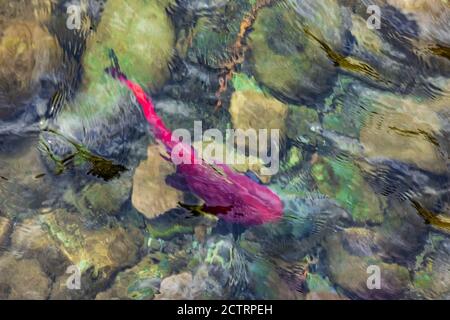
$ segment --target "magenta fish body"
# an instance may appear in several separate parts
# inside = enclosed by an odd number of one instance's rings
[[[266,187],[255,182],[245,175],[237,173],[226,165],[222,164],[217,164],[213,167],[209,164],[203,163],[201,164],[181,164],[177,166],[177,173],[183,176],[190,190],[204,201],[210,212],[215,214],[226,221],[246,225],[257,225],[275,221],[282,217],[283,211],[283,205],[281,200],[273,191]]]
[[[190,191],[203,200],[208,212],[214,214],[227,221],[244,225],[256,225],[275,221],[282,217],[283,211],[283,205],[281,200],[271,189],[257,183],[244,174],[237,173],[225,164],[209,164],[198,158],[194,149],[189,145],[183,144],[182,149],[191,160],[189,164],[185,163],[177,164],[177,173],[183,177]],[[143,110],[144,115],[157,139],[164,144],[169,155],[175,146],[181,143],[172,139],[172,133],[165,125],[155,111],[152,101],[145,93],[141,86],[129,80],[122,73],[115,76],[132,91]]]

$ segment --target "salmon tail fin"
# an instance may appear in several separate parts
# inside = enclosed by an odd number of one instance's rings
[[[107,73],[111,76],[116,79],[123,80],[127,80],[127,78],[125,74],[121,71],[118,59],[113,49],[111,48],[108,53],[111,63],[110,67],[106,67],[105,72]]]

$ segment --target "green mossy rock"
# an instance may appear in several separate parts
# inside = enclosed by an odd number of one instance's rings
[[[360,223],[370,222],[373,223],[379,223],[383,221],[383,213],[385,205],[382,200],[376,196],[368,184],[364,180],[358,167],[348,162],[343,163],[329,158],[323,158],[312,166],[312,175],[317,185],[320,192],[334,199],[347,210],[349,211],[354,221]]]
[[[416,293],[422,298],[441,299],[449,299],[450,295],[450,242],[440,235],[430,234],[429,241],[425,247],[423,253],[419,255],[417,261],[418,267],[414,275],[413,288]]]
[[[99,182],[88,185],[78,192],[76,192],[72,189],[67,190],[64,196],[64,200],[75,207],[79,212],[86,216],[94,217],[104,215],[115,215],[119,213],[121,207],[130,197],[132,185],[130,177],[124,177],[107,182]]]
[[[293,140],[299,140],[305,143],[312,145],[316,144],[317,141],[316,134],[310,131],[310,129],[313,124],[319,123],[319,117],[317,112],[313,109],[302,106],[299,107],[290,105],[288,114],[286,122],[287,124],[287,129],[286,133],[287,137]]]
[[[96,32],[89,37],[82,63],[84,67],[84,78],[81,92],[72,104],[77,115],[91,119],[93,114],[98,113],[114,114],[119,99],[127,94],[127,90],[115,80],[105,73],[104,69],[110,66],[111,62],[108,55],[110,49],[114,50],[119,60],[121,69],[131,79],[152,90],[157,90],[162,86],[169,76],[168,64],[172,56],[175,38],[172,24],[166,12],[168,1],[157,1],[135,0],[130,1],[108,0],[101,21]]]
[[[216,12],[211,16],[202,16],[197,20],[192,33],[192,45],[187,52],[188,58],[192,61],[197,63],[206,65],[213,68],[221,68],[226,63],[232,60],[234,45],[239,35],[241,22],[244,18],[246,13],[250,12],[251,6],[249,1],[245,0],[228,1],[224,6],[218,8]]]
[[[371,106],[372,100],[366,97],[364,93],[367,89],[348,76],[340,74],[338,77],[332,92],[330,94],[325,100],[324,107],[327,111],[323,116],[322,123],[323,128],[352,138],[358,138],[361,126],[364,122],[369,112],[374,108]],[[361,107],[368,111],[366,112],[361,112]]]
[[[79,213],[74,213],[63,210],[57,210],[40,216],[40,222],[59,250],[63,252],[68,264],[77,266],[81,273],[81,290],[69,290],[66,285],[67,275],[62,275],[55,280],[51,296],[55,299],[80,298],[84,296],[92,297],[105,286],[115,273],[124,268],[129,267],[137,262],[139,250],[143,244],[144,238],[140,230],[132,226],[124,225],[113,219],[109,223],[108,227],[93,228],[92,226],[87,226],[82,217]]]
[[[153,89],[159,88],[164,83],[168,76],[168,63],[171,57],[174,40],[174,34],[173,27],[165,9],[165,3],[161,1],[134,0],[125,2],[118,0],[109,0],[107,4],[97,31],[88,41],[83,63],[85,70],[85,76],[89,84],[97,83],[104,75],[104,68],[110,65],[108,50],[112,48],[118,56],[121,68],[129,77],[144,85],[148,85]]]
[[[111,287],[107,290],[98,294],[95,298],[99,300],[120,299],[145,300],[153,299],[154,295],[159,291],[159,286],[162,279],[170,275],[172,262],[168,258],[167,256],[161,253],[157,253],[145,257],[141,262],[131,268],[119,273],[116,277]]]
[[[327,43],[335,50],[340,49],[340,41],[343,40],[339,30],[342,30],[342,17],[336,2],[327,0],[302,5],[293,1],[282,1],[271,7],[267,7],[260,10],[249,38],[249,43],[251,50],[251,63],[256,79],[267,87],[288,99],[307,103],[313,101],[315,97],[328,91],[333,85],[336,69],[319,42],[305,33],[305,28],[316,37]],[[302,14],[302,10],[308,10],[309,5],[309,15]],[[303,7],[298,10],[297,6]]]

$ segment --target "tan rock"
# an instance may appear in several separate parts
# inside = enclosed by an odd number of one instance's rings
[[[392,5],[398,8],[413,12],[416,11],[426,11],[435,14],[439,13],[445,6],[445,1],[439,0],[435,1],[423,0],[388,0],[387,2]]]
[[[409,271],[405,267],[392,263],[386,263],[370,249],[369,251],[365,249],[368,233],[360,229],[347,230],[329,237],[326,242],[327,262],[328,274],[332,282],[363,299],[390,299],[398,297],[406,291],[410,283]],[[372,273],[368,273],[368,266],[375,266],[379,267],[381,279],[380,289],[374,290],[369,289],[367,285],[368,278]]]
[[[177,274],[163,279],[160,286],[160,294],[157,295],[155,299],[158,300],[175,299],[173,300],[184,299],[188,299],[191,295],[191,288],[193,280],[192,274],[188,272],[182,272],[184,273]]]
[[[194,273],[186,272],[172,275],[163,279],[161,282],[159,291],[160,293],[155,296],[155,300],[202,300],[226,298],[227,296],[222,285],[217,280],[215,276],[209,271],[209,267],[206,264],[200,265]]]
[[[436,134],[442,126],[438,113],[431,109],[427,103],[420,103],[409,99],[387,96],[379,100],[385,107],[373,114],[371,118],[367,120],[360,134],[360,140],[364,147],[366,156],[373,158],[385,158],[398,160],[407,163],[415,165],[422,169],[438,173],[443,173],[447,172],[447,166],[446,159],[439,153],[439,145],[436,139]],[[432,105],[437,109],[441,108],[440,104]]]
[[[7,238],[11,228],[11,222],[8,218],[2,217],[0,215],[0,249]]]
[[[272,159],[278,158],[277,150],[272,148],[272,142],[276,144],[278,151],[285,136],[286,119],[288,114],[288,107],[279,101],[261,92],[249,90],[245,91],[236,91],[231,98],[230,113],[234,128],[243,130],[244,132],[248,130],[256,130],[256,137],[257,145],[248,143],[247,141],[241,141],[235,140],[236,146],[239,150],[247,150],[261,158],[271,154]],[[260,141],[259,135],[261,129],[267,129],[267,141]],[[272,141],[272,137],[273,129],[279,129],[279,137],[278,141]],[[251,140],[247,138],[244,140]]]
[[[389,4],[399,9],[405,13],[411,15],[421,23],[434,22],[443,22],[448,15],[450,11],[450,7],[447,0],[432,0],[434,1],[426,0],[387,0],[388,4]]]
[[[436,41],[444,43],[448,43],[450,26],[449,26],[448,22],[450,15],[450,6],[447,0],[376,0],[372,2],[381,6],[391,5],[396,8],[403,14],[407,16],[409,20],[416,21],[419,32],[419,38],[422,40],[435,42]]]
[[[118,271],[133,265],[138,261],[138,253],[143,241],[143,237],[139,230],[131,225],[124,225],[111,218],[108,226],[94,228],[86,226],[80,214],[57,210],[40,217],[42,223],[55,243],[62,252],[67,260],[67,266],[76,266],[80,272],[80,290],[72,290],[67,287],[67,282],[70,276],[66,271],[57,277],[52,287],[51,299],[79,299],[94,298],[98,292],[104,289]]]
[[[88,268],[93,267],[97,275],[103,278],[108,278],[114,271],[132,264],[137,258],[139,248],[143,241],[143,237],[137,229],[131,226],[126,228],[120,224],[111,222],[109,227],[102,227],[95,229],[86,227],[78,213],[71,213],[59,210],[41,216],[40,218],[43,225],[47,228],[49,236],[54,240],[58,247],[72,264],[79,266],[82,272]]]
[[[285,132],[285,124],[288,113],[288,107],[281,102],[261,92],[247,90],[249,91],[238,91],[234,92],[231,99],[231,103],[229,111],[231,115],[233,126],[236,129],[240,129],[245,130],[252,129],[256,130],[265,129],[269,130],[274,129],[280,130],[280,141],[283,137]],[[262,150],[265,154],[267,154],[267,150]]]
[[[44,272],[55,276],[65,272],[66,268],[68,265],[68,260],[63,253],[58,247],[57,243],[49,235],[37,217],[25,220],[20,223],[15,224],[11,237],[10,251],[14,253],[15,256],[28,259],[34,259],[39,262]]]
[[[371,30],[367,28],[367,21],[362,17],[356,14],[352,14],[352,31],[351,29],[352,34],[356,39],[358,41],[358,45],[364,48],[366,48],[371,52],[378,54],[382,54],[383,45],[384,45],[382,40],[377,33],[376,30]]]
[[[24,259],[18,258],[10,254],[5,254],[0,257],[0,299],[9,299],[13,300],[18,299],[27,299],[42,300],[47,298],[50,292],[50,279],[45,275],[37,261],[32,259]]]
[[[203,225],[199,225],[194,228],[194,232],[196,240],[201,243],[204,243],[206,238],[207,232],[207,226]]]
[[[136,209],[148,218],[154,218],[170,209],[178,206],[178,202],[182,201],[182,192],[166,184],[165,178],[169,175],[175,173],[175,168],[172,164],[161,157],[160,153],[164,154],[162,149],[155,145],[148,146],[147,156],[147,160],[142,161],[135,171],[133,180],[132,203]]]
[[[6,27],[2,31],[0,39],[0,63],[2,67],[0,70],[0,101],[2,105],[0,108],[0,117],[6,117],[14,113],[17,109],[17,105],[29,98],[36,92],[39,87],[41,77],[55,71],[62,56],[60,47],[56,39],[52,36],[36,22],[14,21],[8,22]]]
[[[51,16],[52,11],[53,7],[57,4],[58,0],[18,0],[12,1],[4,0],[0,0],[0,6],[2,10],[2,14],[6,17],[11,18],[26,18],[28,22],[30,20],[35,20],[41,22],[46,22]]]

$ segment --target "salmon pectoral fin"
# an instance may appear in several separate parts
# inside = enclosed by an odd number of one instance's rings
[[[220,215],[225,215],[231,211],[232,207],[230,206],[209,206],[205,204],[201,205],[194,205],[184,204],[180,202],[179,201],[179,206],[189,211],[195,215],[196,216],[204,214],[210,214],[217,215],[222,214]]]
[[[192,213],[194,216],[198,216],[203,214],[207,214],[207,213],[202,211],[202,205],[194,205],[186,204],[179,202],[178,201],[178,205],[182,208]]]
[[[209,206],[205,204],[202,207],[202,211],[216,215],[220,215],[218,214],[224,215],[228,214],[231,211],[232,207],[233,206]]]

